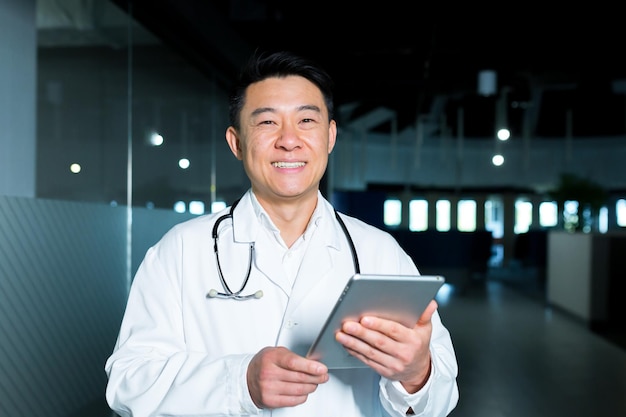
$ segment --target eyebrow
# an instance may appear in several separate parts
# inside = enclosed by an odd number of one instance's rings
[[[251,116],[254,117],[261,114],[269,112],[270,113],[275,113],[277,109],[270,107],[261,107],[252,111]],[[297,107],[297,111],[302,111],[309,110],[321,113],[321,109],[318,106],[310,104],[305,104],[307,105],[302,105]]]

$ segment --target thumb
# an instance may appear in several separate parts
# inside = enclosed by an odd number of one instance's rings
[[[437,302],[433,298],[430,302],[420,317],[417,324],[418,326],[422,326],[429,325],[433,314],[437,310],[438,306]]]

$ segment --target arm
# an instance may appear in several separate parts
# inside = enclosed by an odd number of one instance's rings
[[[196,415],[217,414],[224,415],[257,414],[260,408],[275,408],[299,404],[307,400],[308,394],[316,390],[317,385],[328,380],[327,368],[318,362],[305,359],[285,348],[271,347],[274,343],[284,307],[269,294],[261,301],[205,300],[207,274],[213,271],[214,264],[203,269],[187,261],[184,274],[181,267],[183,256],[178,238],[167,237],[149,251],[134,280],[115,348],[105,367],[109,380],[106,392],[108,404],[121,415]],[[194,259],[200,258],[195,252],[187,256]]]
[[[437,303],[433,301],[412,330],[393,322],[372,317],[362,319],[359,323],[353,322],[346,324],[337,338],[349,350],[381,375],[381,402],[390,415],[402,415],[409,414],[435,416],[447,416],[458,402],[458,388],[456,383],[457,365],[449,334],[442,324],[436,311]]]
[[[415,415],[439,417],[447,416],[456,406],[459,397],[457,381],[458,366],[456,357],[449,332],[442,322],[435,305],[427,309],[414,328],[409,329],[392,322],[376,319],[368,325],[369,329],[358,325],[355,332],[374,331],[374,339],[382,337],[388,343],[394,343],[386,355],[386,362],[371,367],[381,375],[379,393],[382,408],[392,416],[405,416],[410,407]],[[360,237],[359,229],[352,226],[353,233],[362,264],[362,271],[385,273],[389,272],[410,274],[419,273],[412,259],[389,234],[370,236],[367,229]],[[387,327],[391,325],[391,330],[376,330],[377,326]],[[400,333],[391,338],[383,335],[396,332]],[[368,245],[364,242],[377,242]],[[400,381],[406,383],[406,388]]]
[[[231,414],[244,413],[254,414],[258,412],[247,391],[245,374],[252,355],[234,354],[216,359],[210,358],[207,351],[191,351],[186,345],[181,300],[181,292],[176,280],[170,278],[177,275],[174,267],[161,263],[158,254],[159,248],[154,248],[149,251],[134,280],[114,352],[106,362],[105,369],[109,379],[106,391],[107,400],[111,408],[123,416],[131,415],[138,416],[160,414],[204,414],[208,408],[217,413]]]

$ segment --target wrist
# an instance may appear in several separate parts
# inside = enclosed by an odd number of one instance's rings
[[[410,394],[414,394],[420,390],[425,386],[429,379],[431,374],[431,369],[432,365],[430,361],[426,372],[426,374],[414,380],[410,380],[400,381],[405,390]]]

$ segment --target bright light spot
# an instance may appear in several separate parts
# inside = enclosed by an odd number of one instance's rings
[[[211,204],[211,213],[215,213],[220,211],[226,208],[226,203],[223,201],[216,201]]]
[[[515,203],[515,209],[514,232],[515,234],[519,234],[528,232],[532,223],[532,216],[533,206],[531,202],[522,200],[517,200]]]
[[[510,132],[508,129],[504,128],[497,131],[497,138],[502,141],[505,141],[509,139],[510,137]]]
[[[453,286],[452,285],[448,283],[444,283],[436,295],[436,301],[441,305],[447,305],[451,301],[454,290]]]
[[[184,213],[186,210],[186,205],[184,201],[179,201],[174,204],[174,211],[178,213]]]
[[[476,230],[476,201],[472,200],[459,200],[457,207],[457,230],[462,231],[472,232]]]
[[[409,230],[414,231],[424,231],[428,229],[428,201],[424,199],[417,199],[409,201]]]
[[[626,227],[626,199],[619,199],[616,203],[616,207],[617,225],[621,227]]]
[[[163,136],[155,132],[151,134],[150,139],[150,144],[154,146],[159,146],[163,144],[164,140]]]
[[[191,214],[198,215],[204,214],[205,208],[204,202],[200,201],[191,201],[189,204],[189,211]]]
[[[598,229],[600,233],[607,233],[608,231],[608,216],[609,216],[607,207],[601,207],[598,214]]]
[[[445,231],[449,231],[451,227],[451,204],[449,200],[439,200],[435,202],[436,206],[436,220],[435,218],[436,226],[436,230],[441,232]]]
[[[492,157],[492,161],[493,165],[497,166],[501,166],[504,162],[504,158],[501,154],[497,154]]]
[[[402,204],[400,200],[396,199],[389,199],[384,201],[384,224],[387,226],[398,226],[401,222],[401,214]]]
[[[190,161],[186,158],[181,158],[178,163],[179,167],[182,169],[187,169],[190,165]]]
[[[558,206],[556,202],[552,201],[546,201],[539,204],[539,223],[541,227],[552,227],[557,226],[558,222]]]
[[[75,174],[79,173],[81,171],[81,167],[80,164],[76,163],[72,163],[70,166],[70,171]]]

